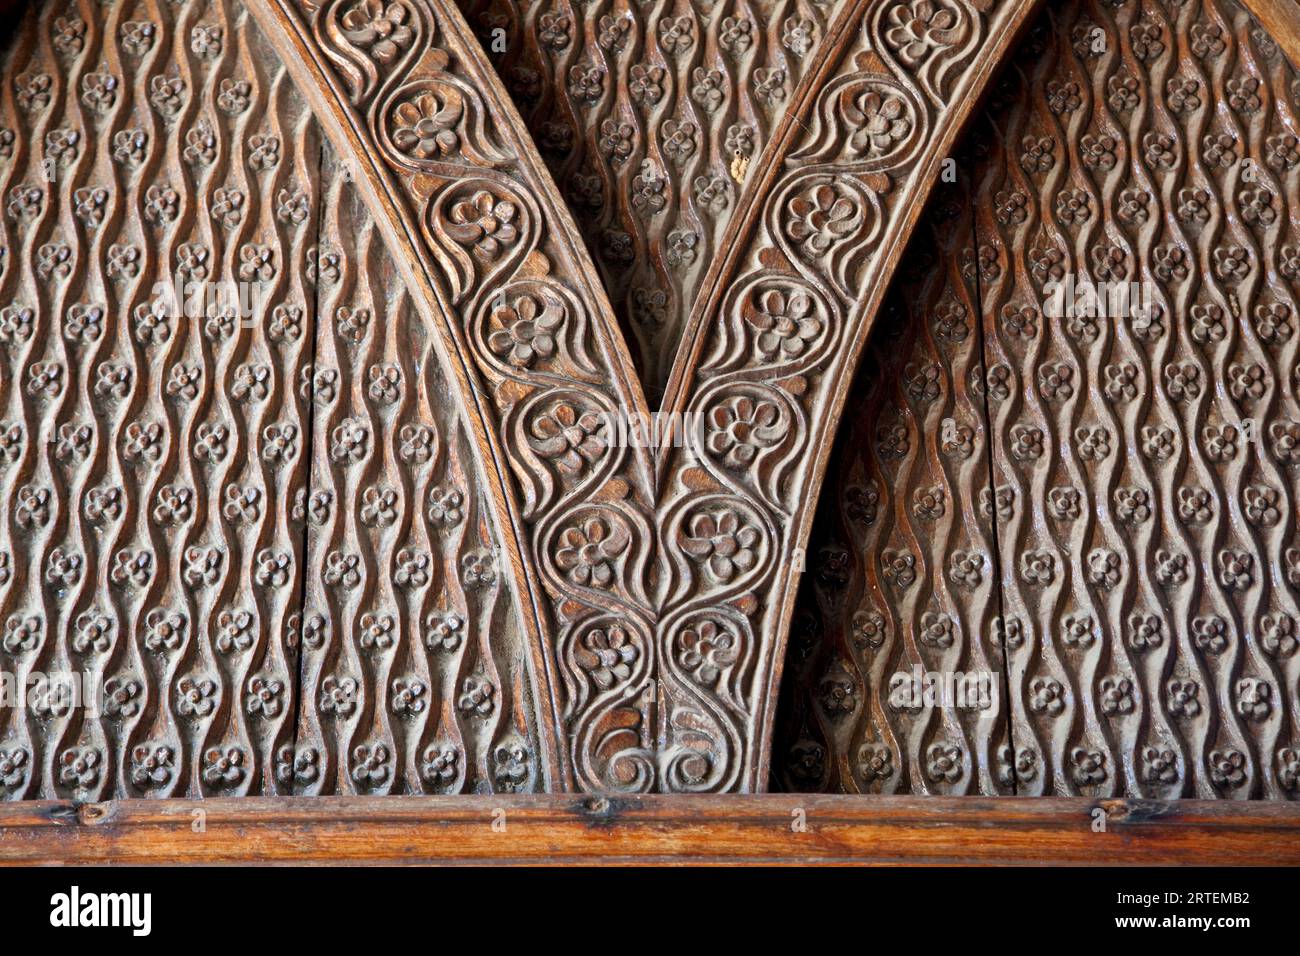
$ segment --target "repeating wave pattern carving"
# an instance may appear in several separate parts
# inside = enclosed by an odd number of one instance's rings
[[[0,138],[0,351],[0,436],[0,667],[19,689],[36,675],[85,675],[81,689],[105,691],[101,702],[34,690],[20,707],[0,709],[0,797],[87,799],[287,793],[282,756],[291,746],[297,687],[308,409],[297,383],[310,354],[316,304],[304,277],[316,227],[319,137],[305,103],[246,13],[232,4],[144,2],[97,5],[39,4],[19,23],[4,66]],[[236,294],[177,303],[155,285],[179,283],[243,284],[259,307],[241,311]]]
[[[970,792],[1169,798],[1294,798],[1297,792],[1296,672],[1295,421],[1300,154],[1295,148],[1300,86],[1277,46],[1236,2],[1070,3],[1044,12],[969,138],[976,215],[951,255],[977,289],[983,364],[989,463],[978,498],[993,503],[999,620],[951,613],[953,646],[974,657],[990,638],[1006,646],[1008,738],[996,775]],[[916,765],[930,750],[899,738],[898,716],[859,697],[873,682],[859,655],[840,652],[860,633],[886,653],[895,634],[860,625],[854,601],[831,598],[871,591],[900,549],[882,530],[839,592],[818,580],[804,590],[796,620],[795,665],[777,758],[780,783],[797,789],[920,791]],[[834,547],[864,512],[878,526],[913,506],[908,455],[893,473],[884,448],[942,442],[942,422],[901,423],[887,402],[864,409],[823,510],[823,547]],[[1051,307],[1050,283],[1072,276],[1079,282],[1137,283],[1152,296],[1150,313],[1063,314]],[[946,390],[968,373],[958,352],[930,360]],[[939,638],[924,618],[901,629],[904,640]],[[912,366],[897,364],[879,372],[910,390]],[[958,553],[941,549],[923,563],[938,570]],[[953,312],[942,304],[930,314],[936,331]]]

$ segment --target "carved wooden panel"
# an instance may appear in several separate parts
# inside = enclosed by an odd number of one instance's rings
[[[481,47],[449,0],[121,0],[34,8],[5,49],[0,115],[0,670],[12,680],[82,671],[109,692],[101,708],[37,694],[27,708],[0,706],[0,784],[7,799],[43,797],[756,790],[767,784],[777,687],[814,503],[857,363],[882,302],[893,302],[861,382],[811,557],[777,769],[783,786],[872,792],[1276,796],[1294,791],[1298,543],[1294,540],[1297,228],[1296,78],[1273,43],[1230,1],[1058,4],[1024,44],[953,187],[932,204],[892,297],[885,290],[961,129],[1033,4],[1030,0],[794,0],[747,4],[521,8],[507,18],[506,82],[529,113],[571,202],[580,230]],[[661,383],[671,356],[665,411],[702,421],[701,446],[642,448],[621,426],[645,424],[650,407],[604,289],[666,318],[642,337],[645,381]],[[1147,282],[1157,308],[1133,321],[1049,315],[1045,283],[1068,276]],[[891,675],[905,669],[1005,675],[1004,692],[976,711],[895,697]],[[203,284],[196,315],[163,298],[174,280]],[[580,240],[606,250],[604,287]],[[501,13],[474,7],[489,43]]]
[[[975,220],[961,256],[976,275],[992,471],[979,495],[993,500],[1001,626],[966,638],[968,653],[990,636],[1006,641],[1012,785],[1016,793],[1147,797],[1287,798],[1297,792],[1296,702],[1300,694],[1296,657],[1295,467],[1289,450],[1296,420],[1296,298],[1300,267],[1300,153],[1295,149],[1300,85],[1275,43],[1236,2],[1076,3],[1053,5],[1034,27],[972,137]],[[890,729],[874,712],[856,717],[851,737],[838,736],[809,720],[845,617],[815,585],[804,589],[802,615],[828,631],[809,667],[789,683],[781,784],[799,788],[861,789],[852,746]],[[1049,282],[1136,283],[1153,307],[1062,314]],[[840,466],[837,489],[822,506],[830,542],[849,500],[853,467]],[[884,427],[883,414],[865,409],[862,428]],[[906,370],[886,372],[905,388]],[[865,586],[859,571],[848,591]]]
[[[658,406],[687,318],[712,257],[723,247],[727,230],[749,170],[790,102],[843,0],[617,0],[589,3],[572,0],[457,0],[509,90],[580,227],[634,352],[651,406]]]
[[[534,691],[525,662],[526,646],[509,585],[497,566],[501,540],[492,524],[461,412],[447,397],[450,390],[429,333],[401,282],[389,252],[332,149],[322,169],[323,207],[315,270],[319,315],[312,373],[303,380],[313,399],[311,484],[305,505],[308,524],[303,690],[294,773],[299,793],[531,792],[545,783],[538,766]]]
[[[677,359],[665,408],[699,414],[705,422],[704,449],[664,452],[658,529],[669,575],[659,622],[659,644],[675,651],[661,672],[671,697],[665,758],[676,763],[678,789],[754,789],[766,784],[776,694],[797,581],[797,553],[803,548],[823,467],[852,373],[912,217],[920,213],[946,154],[1001,50],[1032,5],[1025,3],[861,3],[844,7],[846,46],[822,56],[812,70],[816,89],[798,104],[764,153],[763,186],[747,193],[724,254],[712,266]],[[970,548],[942,572],[953,587],[985,595],[993,568],[990,557]],[[986,739],[977,772],[968,761],[956,773],[989,777],[993,746]],[[708,646],[716,666],[701,671],[696,648]]]
[[[1009,658],[1016,742],[1041,754],[1042,774],[1020,786],[1025,793],[1278,798],[1296,789],[1297,613],[1296,458],[1291,451],[1300,413],[1296,398],[1297,280],[1300,276],[1300,153],[1296,149],[1300,88],[1278,48],[1234,1],[1173,4],[1071,3],[1054,12],[1034,41],[1039,60],[1006,87],[997,143],[979,176],[981,260],[988,263],[983,289],[989,361],[1010,369],[1010,400],[992,406],[994,474],[1025,504],[1001,525],[1005,611],[1024,637]],[[1061,272],[1111,282],[1137,281],[1153,300],[1149,314],[1053,316],[1043,285]]]
[[[850,397],[807,556],[807,571],[791,628],[784,692],[772,764],[782,790],[944,794],[1013,792],[1012,758],[1003,695],[994,511],[1009,508],[1007,490],[990,488],[985,403],[990,380],[984,364],[976,283],[968,253],[973,230],[968,175],[934,195],[895,280]],[[926,699],[922,682],[929,674],[952,675],[971,699]]]
[[[303,275],[315,235],[319,138],[306,105],[245,12],[237,5],[196,3],[37,4],[24,15],[5,51],[0,128],[0,419],[0,662],[11,695],[42,674],[61,682],[24,696],[28,706],[0,708],[0,794],[7,798],[232,795],[285,791],[275,757],[293,735],[308,411],[297,384],[313,342],[314,299]],[[174,281],[228,294],[178,302],[167,294]],[[87,696],[71,698],[66,680],[83,675]],[[258,308],[242,310],[236,288],[257,299]]]

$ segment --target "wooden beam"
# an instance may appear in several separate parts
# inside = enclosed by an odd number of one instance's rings
[[[78,805],[65,802],[20,802],[0,805],[0,864],[41,864],[412,863],[573,864],[911,864],[1300,865],[1300,804],[1215,801],[1154,802],[1043,798],[987,799],[789,795],[607,798],[549,795],[525,797],[258,798],[203,800],[125,801]]]

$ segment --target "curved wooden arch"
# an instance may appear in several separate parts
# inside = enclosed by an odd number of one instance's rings
[[[645,787],[652,747],[650,723],[654,666],[650,638],[652,616],[647,565],[652,495],[648,460],[640,449],[618,448],[600,438],[605,419],[645,417],[645,403],[604,293],[571,222],[507,97],[455,7],[437,0],[413,0],[400,6],[403,31],[386,45],[378,43],[364,8],[348,0],[300,4],[279,0],[251,5],[352,174],[420,312],[439,333],[439,353],[455,390],[453,398],[469,415],[485,471],[493,480],[492,505],[512,539],[507,556],[524,617],[530,622],[531,668],[546,707],[547,789]],[[553,326],[556,353],[543,362],[512,361],[491,343],[529,308]],[[633,651],[631,685],[609,695],[575,661],[583,642],[626,641]],[[421,120],[435,131],[423,142],[402,138]],[[586,546],[601,548],[599,567],[589,563]]]
[[[662,679],[679,692],[680,721],[671,720],[667,752],[679,752],[709,784],[754,791],[766,787],[776,696],[795,591],[816,497],[849,382],[894,266],[960,130],[1036,3],[929,3],[926,17],[904,21],[899,4],[860,2],[843,9],[809,74],[811,78],[757,164],[724,252],[715,260],[693,311],[670,381],[665,410],[705,416],[705,446],[698,456],[680,450],[659,457],[661,541],[672,575],[658,633],[663,654],[710,622],[715,633],[732,627],[736,646],[745,649],[726,675],[741,692],[706,689],[669,670]],[[727,533],[751,555],[748,568],[705,568],[710,555],[701,538],[731,546]],[[724,715],[730,736],[700,733],[701,713]],[[709,609],[720,602],[728,607],[726,622]]]

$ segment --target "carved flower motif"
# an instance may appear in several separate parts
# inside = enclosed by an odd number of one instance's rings
[[[450,485],[436,485],[430,490],[428,513],[429,520],[434,524],[445,527],[452,527],[461,521],[463,514],[462,508],[464,501],[464,495],[458,486]]]
[[[471,198],[459,201],[452,208],[446,232],[457,242],[467,246],[472,246],[474,255],[485,261],[495,260],[503,250],[518,238],[518,230],[513,224],[518,212],[514,202],[498,199],[486,190],[478,190]]]
[[[899,3],[890,9],[886,17],[885,41],[895,52],[906,66],[914,67],[924,59],[933,49],[951,44],[953,38],[949,32],[956,26],[956,15],[931,0],[913,0]]]
[[[1261,638],[1261,644],[1266,653],[1278,658],[1287,658],[1297,650],[1296,620],[1286,614],[1267,614],[1260,618],[1259,627]]]
[[[934,743],[928,748],[926,756],[926,773],[930,780],[936,783],[955,783],[963,774],[963,755],[960,746],[948,743]]]
[[[462,582],[465,587],[473,589],[492,587],[496,580],[496,576],[493,553],[485,551],[474,551],[463,556],[461,562]]]
[[[808,258],[822,257],[833,244],[854,231],[857,226],[858,210],[853,200],[830,184],[821,184],[790,200],[788,208],[791,219],[786,228],[789,236],[801,246],[801,253]]]
[[[806,292],[796,289],[789,291],[770,289],[762,294],[755,309],[746,313],[746,319],[760,332],[755,343],[758,350],[766,359],[779,355],[784,358],[800,355],[821,330],[821,322],[813,312],[813,301]]]
[[[1074,764],[1072,775],[1075,784],[1079,786],[1085,786],[1104,782],[1108,775],[1106,768],[1106,755],[1097,750],[1089,750],[1077,746],[1071,753],[1071,759]]]
[[[457,747],[441,744],[432,744],[425,750],[420,773],[423,780],[432,786],[446,785],[452,782],[457,774],[457,765],[460,755]]]
[[[538,27],[538,37],[541,44],[554,50],[562,50],[569,45],[571,39],[572,23],[569,17],[561,13],[546,13],[540,17]]]
[[[459,137],[455,130],[463,115],[463,104],[458,98],[440,89],[423,93],[398,105],[393,112],[394,125],[393,142],[403,152],[424,158],[453,153],[459,147]]]
[[[529,775],[530,754],[527,748],[517,743],[509,746],[498,746],[494,753],[494,777],[498,791],[507,793],[523,791]]]
[[[77,747],[64,750],[59,759],[59,779],[61,784],[74,788],[89,788],[95,786],[100,777],[102,755],[99,749],[94,747]]]
[[[363,651],[380,652],[393,648],[396,639],[394,618],[390,615],[367,612],[361,616],[359,623],[360,634],[358,642]]]
[[[1300,752],[1293,748],[1284,748],[1279,750],[1277,755],[1278,767],[1278,781],[1287,791],[1294,792],[1300,788]]]
[[[1232,749],[1212,751],[1210,755],[1210,776],[1213,783],[1219,787],[1235,788],[1243,785],[1246,780],[1246,757],[1240,750]]]
[[[353,713],[357,705],[358,685],[356,679],[345,677],[340,679],[332,675],[325,678],[321,685],[320,709],[323,717],[334,715],[345,719]]]
[[[791,747],[787,761],[787,768],[792,778],[806,786],[815,788],[822,780],[825,775],[825,749],[814,741],[803,740]]]
[[[208,716],[213,713],[216,705],[217,685],[211,678],[203,677],[197,678],[186,676],[177,683],[177,695],[176,710],[180,716],[195,719]]]
[[[708,414],[707,448],[712,453],[723,457],[724,465],[734,470],[744,469],[753,462],[759,450],[776,444],[785,432],[778,407],[772,402],[763,400],[757,401],[747,396],[737,396],[713,407]]]
[[[414,38],[414,32],[408,24],[409,12],[404,4],[379,0],[360,0],[343,15],[341,22],[345,38],[357,46],[369,50],[374,59],[381,63],[389,63],[411,44]]]
[[[665,67],[658,66],[647,66],[640,63],[632,67],[629,76],[629,91],[633,100],[645,106],[652,106],[658,103],[663,94],[663,86],[666,75]]]
[[[853,128],[849,141],[850,149],[858,155],[879,155],[888,151],[895,143],[900,142],[911,133],[913,126],[912,120],[904,100],[900,97],[876,88],[867,88],[856,97],[851,107],[846,110],[846,115]]]
[[[390,707],[394,714],[400,717],[412,718],[424,711],[426,707],[425,696],[427,688],[423,681],[416,678],[398,678],[392,682],[390,702]]]
[[[1166,684],[1168,709],[1171,715],[1179,717],[1193,718],[1201,712],[1201,707],[1198,698],[1200,688],[1197,682],[1188,680],[1171,679]],[[1129,710],[1133,709],[1130,704]]]
[[[435,612],[430,614],[426,620],[425,644],[431,650],[455,651],[460,645],[463,637],[462,632],[465,628],[465,621],[459,614],[452,612],[443,614]]]
[[[585,463],[592,463],[606,450],[607,442],[603,434],[606,424],[603,417],[591,411],[582,411],[567,402],[559,402],[547,412],[536,419],[531,430],[535,438],[533,446],[538,453],[553,461],[562,472],[575,475],[582,470]]]
[[[637,659],[638,653],[624,628],[613,626],[606,628],[593,629],[587,633],[574,653],[578,665],[590,675],[592,679],[603,691],[630,677],[632,663]]]
[[[132,752],[130,772],[130,778],[137,788],[144,790],[153,789],[165,785],[171,778],[174,765],[174,752],[170,746],[151,744],[142,744],[135,747]]]
[[[283,681],[263,675],[255,675],[248,683],[248,696],[245,707],[249,715],[272,719],[280,714],[283,704],[282,698],[285,687]]]
[[[681,548],[697,561],[706,564],[710,572],[720,582],[727,583],[739,572],[746,572],[755,565],[757,559],[756,550],[760,537],[758,529],[743,522],[735,510],[726,509],[715,514],[705,513],[694,516],[689,525],[689,530],[681,539]]]
[[[549,301],[543,302],[533,295],[525,294],[519,296],[512,305],[493,310],[492,319],[500,327],[489,335],[488,343],[493,352],[518,367],[529,367],[538,359],[549,359],[556,351],[555,334],[563,322],[564,315],[561,309]]]
[[[678,637],[677,661],[702,685],[710,686],[717,682],[723,670],[735,663],[739,652],[739,641],[736,635],[724,625],[712,619],[705,619],[684,629]]]
[[[353,765],[351,771],[352,778],[361,788],[372,789],[382,786],[390,777],[389,763],[392,756],[389,749],[383,742],[366,745],[359,745],[352,751]]]
[[[629,545],[630,537],[622,525],[612,525],[600,517],[591,517],[580,527],[568,527],[561,533],[555,556],[556,563],[575,584],[609,587],[614,578],[612,563]]]
[[[494,708],[494,697],[496,689],[492,683],[484,679],[476,677],[466,677],[462,686],[462,691],[457,703],[458,709],[467,716],[476,716],[485,717],[490,715]]]

